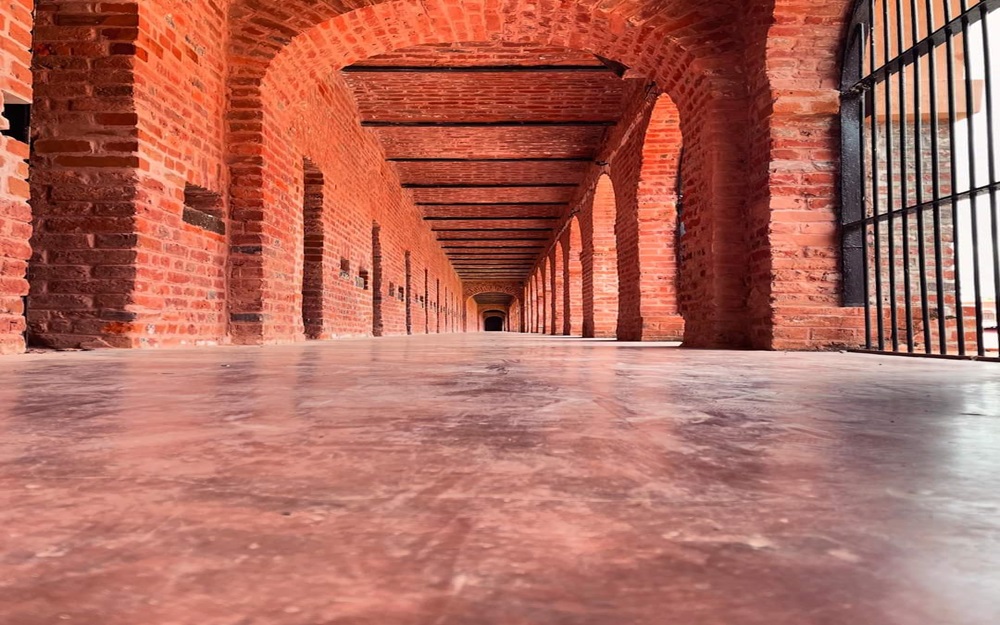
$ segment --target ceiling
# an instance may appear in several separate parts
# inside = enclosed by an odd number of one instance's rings
[[[625,82],[620,78],[624,68],[585,53],[527,45],[454,44],[411,48],[372,58],[341,70],[357,101],[363,124],[376,134],[401,178],[463,280],[524,280],[546,248],[593,160],[607,130],[620,118]]]

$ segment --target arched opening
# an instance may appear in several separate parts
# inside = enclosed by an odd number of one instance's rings
[[[187,40],[204,60],[188,84],[169,93],[168,109],[181,112],[169,121],[148,88],[164,76],[180,75],[191,49],[160,55],[122,74],[123,87],[135,87],[135,115],[106,120],[123,141],[105,142],[95,135],[76,137],[60,96],[49,93],[42,100],[44,139],[69,139],[70,143],[49,145],[39,163],[39,213],[45,217],[49,203],[64,201],[48,194],[48,183],[74,167],[102,169],[97,188],[122,189],[118,201],[133,203],[133,216],[98,228],[119,237],[94,246],[114,253],[115,261],[98,271],[124,281],[90,298],[102,285],[47,279],[54,265],[40,264],[35,328],[53,344],[79,344],[94,336],[106,344],[125,346],[183,343],[191,331],[195,340],[267,343],[289,341],[307,318],[296,309],[299,241],[290,238],[298,195],[293,154],[308,154],[328,179],[330,197],[359,200],[347,210],[334,211],[324,225],[326,296],[319,312],[308,319],[324,318],[322,336],[374,332],[375,321],[367,318],[375,289],[365,292],[368,243],[350,240],[360,224],[377,219],[386,229],[382,240],[386,277],[404,285],[403,307],[395,293],[384,301],[381,333],[420,332],[411,308],[418,303],[425,309],[424,332],[430,331],[428,288],[420,289],[418,273],[400,281],[401,232],[423,232],[418,216],[396,219],[401,203],[383,192],[364,194],[372,179],[357,174],[365,168],[377,179],[385,173],[368,162],[346,165],[344,155],[373,154],[372,143],[341,149],[365,138],[351,128],[349,140],[335,135],[346,129],[330,121],[348,118],[336,71],[359,61],[413,46],[471,42],[494,46],[532,46],[576,50],[590,57],[587,67],[620,74],[631,67],[628,80],[654,80],[668,91],[682,93],[680,76],[687,72],[704,79],[703,93],[715,94],[709,83],[725,84],[732,64],[701,48],[694,27],[682,37],[668,36],[677,25],[664,13],[633,23],[604,8],[559,6],[542,20],[534,12],[504,5],[499,22],[477,2],[464,2],[461,21],[443,2],[387,2],[346,12],[334,5],[293,0],[279,9],[277,3],[233,1],[230,15],[198,6],[176,11],[185,16],[179,27],[156,10],[157,0],[135,8],[152,27],[172,31],[191,23],[207,23],[212,33],[232,33]],[[552,190],[546,200],[511,203],[545,210],[518,216],[510,231],[541,231],[554,206],[565,207],[570,198],[557,194],[559,167],[587,167],[588,155],[558,154],[523,166],[523,174]],[[160,219],[180,206],[179,181],[186,181],[215,202],[196,201],[214,227],[232,229],[228,234],[197,232]],[[622,101],[614,95],[582,106],[564,102],[554,123],[581,126],[572,133],[600,135],[617,120],[585,118]],[[161,268],[175,261],[180,268],[195,262],[210,269],[193,288],[175,289],[159,284]],[[564,309],[549,273],[541,291],[543,330],[562,332]],[[38,43],[49,56],[68,26],[45,10]],[[697,136],[705,118],[722,115],[725,97],[687,103]],[[115,57],[134,40],[174,36],[151,30],[125,34],[106,50],[94,48],[95,58]],[[189,158],[173,158],[154,137],[176,136],[200,146]],[[165,259],[147,233],[172,228]],[[722,179],[723,160],[706,159],[705,180]],[[40,84],[71,66],[40,63]],[[430,271],[458,284],[444,259],[435,259]],[[105,144],[116,146],[108,160],[91,162],[81,153],[99,153]],[[40,237],[40,247],[57,257],[63,250],[48,237]],[[501,270],[521,272],[523,259],[510,257]],[[738,192],[711,205],[736,207]],[[387,26],[383,37],[362,25],[374,23]],[[113,96],[103,95],[91,104],[113,106]],[[549,77],[547,83],[571,84],[577,78]],[[725,15],[727,11],[715,6],[698,13]],[[53,205],[52,218],[63,219],[62,207]],[[132,165],[136,159],[154,163],[149,169]],[[73,310],[55,310],[67,301],[75,302]],[[703,138],[719,135],[717,122]],[[423,249],[412,248],[424,268]],[[163,123],[165,133],[150,132]],[[191,114],[202,106],[208,115]],[[342,258],[347,271],[335,269]]]
[[[550,310],[551,294],[549,282],[549,273],[546,269],[547,262],[543,261],[538,268],[539,304],[538,309],[538,333],[547,334],[548,325],[551,314]]]
[[[650,111],[641,151],[642,159],[637,181],[628,181],[635,187],[634,210],[627,213],[628,226],[618,225],[619,267],[620,316],[617,336],[622,341],[681,341],[684,336],[685,325],[679,309],[679,225],[683,185],[681,167],[683,148],[679,110],[668,95],[660,93]]]
[[[496,316],[487,316],[484,323],[484,330],[487,332],[504,332],[504,318],[498,315]]]
[[[563,319],[565,304],[565,269],[560,248],[557,244],[549,255],[549,265],[552,277],[551,282],[552,297],[551,312],[551,322],[548,329],[549,333],[555,335],[563,333]]]
[[[567,262],[566,328],[566,334],[573,336],[582,336],[584,315],[583,308],[583,268],[582,257],[583,251],[581,230],[578,217],[575,215],[571,217],[565,254]]]
[[[473,331],[487,331],[487,323],[490,318],[500,317],[501,321],[500,329],[492,331],[509,331],[512,323],[518,316],[517,310],[520,305],[519,299],[509,292],[486,292],[477,293],[468,298],[468,304],[474,324]]]
[[[598,181],[593,194],[591,215],[592,225],[591,229],[590,268],[589,274],[584,266],[585,276],[584,297],[590,296],[584,303],[585,316],[584,335],[589,338],[616,338],[619,308],[619,289],[617,247],[615,228],[617,211],[614,186],[609,176],[603,174]],[[588,307],[590,312],[588,325]]]
[[[507,317],[505,311],[493,310],[487,310],[483,315],[483,330],[486,332],[503,332],[507,331],[506,324]]]

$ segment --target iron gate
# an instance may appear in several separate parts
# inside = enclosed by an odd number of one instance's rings
[[[1000,314],[1000,264],[997,147],[1000,142],[1000,122],[994,110],[1000,60],[996,56],[1000,0],[862,0],[855,10],[848,34],[842,81],[842,208],[844,305],[864,307],[867,350],[937,356],[998,358],[997,319]]]

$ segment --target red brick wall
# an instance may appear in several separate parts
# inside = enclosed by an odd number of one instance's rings
[[[54,347],[106,346],[129,347],[137,345],[133,296],[136,287],[138,174],[140,162],[134,89],[139,17],[137,4],[113,4],[68,0],[51,0],[37,4],[34,43],[33,76],[35,84],[32,130],[35,141],[31,156],[31,184],[33,227],[28,321],[33,342]]]
[[[804,349],[858,345],[863,341],[862,312],[840,307],[841,278],[839,265],[838,196],[836,186],[839,163],[838,90],[842,33],[851,1],[817,3],[804,0],[763,0],[747,4],[745,18],[749,64],[748,87],[751,99],[749,186],[747,209],[750,282],[751,288],[748,310],[753,347],[777,349]]]
[[[262,258],[264,279],[249,283],[234,276],[233,303],[244,301],[249,288],[265,315],[262,329],[264,342],[292,340],[303,332],[297,312],[301,299],[302,262],[286,250],[297,250],[302,232],[302,158],[307,158],[323,171],[328,191],[324,196],[326,262],[324,268],[324,336],[364,335],[372,333],[371,294],[353,282],[360,269],[372,268],[371,225],[374,220],[380,227],[382,287],[381,311],[382,335],[406,334],[408,329],[415,333],[424,333],[427,319],[419,298],[426,297],[425,280],[440,280],[454,292],[462,287],[418,210],[402,190],[395,170],[385,160],[377,140],[360,127],[357,112],[344,83],[335,75],[326,77],[322,83],[291,63],[274,68],[260,89],[263,106],[263,135],[260,139],[265,156],[260,174],[267,209],[259,220],[247,219],[234,226],[234,232],[246,237],[254,227],[262,229],[264,248]],[[253,187],[240,180],[233,190],[233,197],[248,195]],[[348,259],[351,269],[347,278],[340,276],[340,258]],[[390,282],[394,288],[393,297],[387,292]],[[247,245],[242,238],[233,245]],[[257,236],[246,239],[252,246]],[[410,258],[408,275],[406,257]]]
[[[228,175],[225,165],[224,106],[226,0],[160,0],[140,3],[140,26],[136,43],[135,94],[140,165],[137,172],[135,289],[130,308],[135,314],[132,336],[139,346],[161,346],[226,342],[226,236],[183,222],[184,192],[188,183],[220,196],[222,215],[226,210]]]
[[[746,301],[742,180],[733,169],[742,165],[738,158],[745,146],[739,115],[731,114],[705,120],[709,106],[731,106],[721,102],[705,102],[702,108],[682,116],[669,97],[644,80],[628,80],[621,121],[607,132],[599,155],[573,205],[581,225],[582,275],[582,335],[616,337],[625,340],[683,340],[690,346],[745,346],[747,326],[740,317]],[[678,271],[676,243],[676,186],[681,130],[685,130],[690,146],[685,156],[685,233],[683,249],[683,272]],[[593,207],[612,205],[607,227]],[[607,177],[614,192],[596,193],[601,177]],[[602,256],[613,250],[618,259],[602,270]],[[725,142],[722,156],[712,150],[709,141]],[[602,238],[595,272],[594,235]],[[693,321],[685,325],[681,311]],[[603,299],[604,313],[595,308]]]
[[[30,210],[26,201],[29,195],[27,183],[27,171],[28,145],[3,135],[0,139],[0,355],[21,352],[24,348],[23,335],[25,327],[22,299],[28,292],[28,283],[26,279],[27,261],[30,255],[29,240],[31,229]],[[30,64],[32,0],[12,0],[0,4],[0,37],[3,43],[0,53],[0,92],[4,102],[26,104],[32,99]],[[0,115],[0,127],[7,129],[8,121]]]
[[[552,272],[552,288],[553,292],[552,319],[550,325],[550,333],[554,335],[564,334],[564,319],[566,308],[566,266],[562,246],[557,244],[552,249],[549,254],[550,262],[550,268]]]
[[[55,346],[103,345],[129,347],[224,342],[282,342],[302,339],[304,159],[310,159],[324,175],[321,336],[371,334],[379,317],[383,333],[395,334],[413,332],[436,331],[429,301],[440,282],[442,330],[459,330],[469,312],[460,284],[372,136],[357,126],[358,111],[334,70],[357,59],[416,44],[456,41],[518,40],[588,50],[625,63],[640,80],[630,81],[623,122],[607,132],[600,165],[588,172],[590,183],[574,202],[581,228],[581,303],[594,299],[590,202],[600,174],[609,173],[615,189],[621,337],[650,338],[678,330],[675,308],[686,316],[685,342],[690,346],[823,347],[859,342],[860,313],[839,307],[836,172],[837,63],[847,0],[820,5],[802,0],[754,0],[735,10],[728,4],[667,0],[655,14],[637,22],[590,5],[548,6],[543,21],[528,0],[508,0],[487,9],[480,3],[432,0],[417,5],[381,4],[338,17],[330,2],[233,0],[228,20],[225,1],[150,0],[136,3],[48,0],[37,6],[32,188],[34,233],[29,323],[38,342]],[[0,352],[21,350],[21,308],[28,234],[23,146],[3,138],[0,157]],[[574,291],[572,228],[555,231],[570,240],[568,272],[541,269],[529,287],[526,327],[556,332],[568,305],[558,277]],[[28,100],[28,4],[14,0],[0,7],[4,37],[5,93]],[[676,289],[649,283],[672,272],[670,180],[677,163],[654,143],[675,144],[678,118],[687,148],[683,165],[685,205],[680,277]],[[232,218],[225,236],[183,221],[185,186],[219,193],[221,211]],[[367,270],[374,289],[373,222],[381,224],[378,311],[358,278]],[[677,103],[661,126],[651,105],[657,92]],[[651,171],[651,151],[668,156]]]

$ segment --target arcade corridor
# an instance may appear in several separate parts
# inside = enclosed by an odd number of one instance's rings
[[[0,625],[955,625],[998,625],[1000,618],[1000,0],[124,0],[6,0],[0,11]]]
[[[1000,570],[1000,436],[1000,390],[994,364],[932,361],[863,355],[685,351],[659,345],[505,334],[366,339],[280,347],[32,355],[0,361],[0,528],[0,622],[13,625],[96,624],[305,625],[474,625],[858,625],[991,625],[1000,621],[996,584]]]

